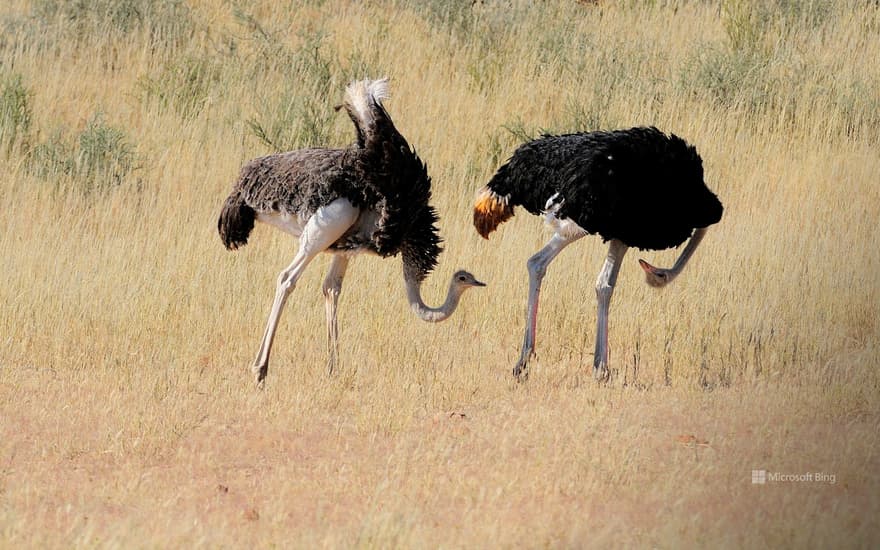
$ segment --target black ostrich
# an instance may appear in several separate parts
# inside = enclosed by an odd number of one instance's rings
[[[245,165],[219,215],[218,230],[225,246],[232,251],[245,244],[256,220],[265,222],[300,239],[300,247],[292,263],[279,275],[275,296],[264,335],[252,369],[259,386],[267,375],[269,357],[278,321],[287,298],[308,264],[321,252],[333,253],[333,260],[322,287],[325,299],[329,356],[328,365],[331,373],[337,357],[337,303],[347,266],[352,256],[366,251],[385,257],[401,254],[407,295],[412,310],[424,321],[438,322],[448,318],[457,307],[461,294],[469,288],[484,285],[466,271],[458,271],[453,275],[445,302],[438,309],[426,306],[420,295],[420,285],[437,264],[441,240],[436,226],[437,214],[430,204],[431,182],[425,166],[396,128],[381,102],[388,96],[388,79],[355,81],[347,87],[343,105],[354,124],[357,136],[356,142],[344,149],[310,148],[258,158]]]
[[[538,302],[541,283],[549,264],[564,247],[588,234],[597,234],[610,243],[609,252],[597,279],[598,318],[593,373],[599,380],[607,376],[608,334],[608,311],[621,260],[629,247],[654,250],[676,247],[691,238],[672,268],[663,270],[640,260],[648,285],[664,287],[680,273],[711,225],[719,222],[723,211],[722,203],[704,184],[702,161],[696,150],[679,137],[665,134],[654,128],[639,127],[625,130],[545,136],[520,146],[479,193],[475,202],[474,225],[484,238],[513,215],[515,206],[522,206],[532,214],[543,215],[555,232],[547,245],[527,261],[530,279],[526,326],[521,355],[513,371],[517,377],[527,376],[527,364],[534,351]]]

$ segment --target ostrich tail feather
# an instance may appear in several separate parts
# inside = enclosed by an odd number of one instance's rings
[[[352,82],[346,88],[342,107],[344,107],[355,126],[359,145],[363,147],[377,139],[382,133],[386,126],[393,126],[389,119],[382,102],[390,97],[388,77],[375,80],[366,79]]]
[[[246,204],[240,192],[235,191],[226,199],[218,219],[218,231],[222,241],[227,249],[234,250],[246,244],[253,228],[256,215],[254,209]]]
[[[514,215],[513,206],[509,204],[509,196],[500,196],[492,191],[487,185],[479,191],[475,200],[473,218],[474,225],[478,233],[484,238],[488,238],[489,234],[496,229],[499,225]]]

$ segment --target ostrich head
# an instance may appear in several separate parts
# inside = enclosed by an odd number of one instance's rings
[[[473,287],[485,287],[487,284],[478,280],[470,273],[464,270],[460,270],[453,274],[452,283],[453,285],[462,292],[467,289]]]
[[[442,305],[438,307],[427,306],[422,299],[420,290],[421,280],[413,274],[414,268],[404,263],[404,277],[406,285],[408,300],[412,309],[416,315],[426,322],[439,322],[448,318],[456,309],[462,295],[467,289],[475,287],[485,287],[486,284],[476,279],[471,273],[461,270],[454,273],[450,281],[446,299]]]
[[[681,272],[705,235],[707,229],[704,227],[695,230],[687,245],[678,258],[672,268],[668,269],[656,267],[641,259],[638,261],[645,272],[647,284],[653,287],[658,288],[664,287],[675,279]]]
[[[647,284],[656,288],[661,288],[670,283],[675,277],[678,274],[672,270],[655,267],[640,258],[639,263],[645,272],[646,280]]]

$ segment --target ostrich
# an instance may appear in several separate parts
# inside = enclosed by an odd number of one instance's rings
[[[266,223],[299,238],[299,249],[291,264],[280,273],[266,328],[252,370],[258,385],[262,386],[268,371],[269,358],[280,315],[287,299],[308,264],[322,251],[334,256],[323,284],[329,357],[328,366],[331,374],[337,359],[337,303],[350,257],[366,251],[384,257],[401,254],[407,297],[414,314],[428,322],[441,322],[453,313],[463,292],[469,288],[486,286],[467,271],[458,271],[453,275],[445,302],[436,308],[425,305],[420,292],[421,284],[437,263],[441,240],[436,225],[438,217],[430,203],[430,181],[426,167],[395,127],[381,101],[389,97],[386,79],[354,81],[346,89],[343,103],[337,110],[344,107],[355,126],[356,142],[345,148],[310,148],[266,156],[246,163],[224,204],[218,220],[218,231],[226,248],[234,250],[246,244],[255,220]]]
[[[597,234],[611,244],[596,283],[598,308],[596,340],[593,366],[595,378],[602,380],[608,376],[608,317],[610,302],[623,256],[629,247],[658,250],[676,247],[691,238],[671,269],[658,268],[640,259],[648,285],[663,288],[679,275],[705,235],[708,226],[718,222],[723,212],[722,203],[704,184],[702,161],[696,150],[679,137],[665,134],[655,128],[639,127],[625,130],[544,136],[520,146],[509,160],[477,194],[474,210],[474,226],[484,238],[513,215],[515,206],[521,206],[533,214],[543,214],[554,232],[547,245],[528,260],[529,284],[526,325],[521,354],[513,370],[514,375],[519,378],[527,376],[528,363],[534,352],[538,304],[542,280],[550,263],[566,246],[588,234]]]

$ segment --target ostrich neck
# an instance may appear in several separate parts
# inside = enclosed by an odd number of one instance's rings
[[[671,277],[676,277],[684,268],[707,232],[707,228],[697,228],[694,232],[688,243],[672,267],[669,271]]]
[[[411,277],[405,275],[406,288],[408,301],[413,311],[418,317],[427,322],[439,322],[448,318],[455,310],[459,303],[461,293],[454,283],[454,279],[450,284],[448,292],[444,303],[440,306],[435,308],[426,305],[421,296],[421,283],[418,279]]]

